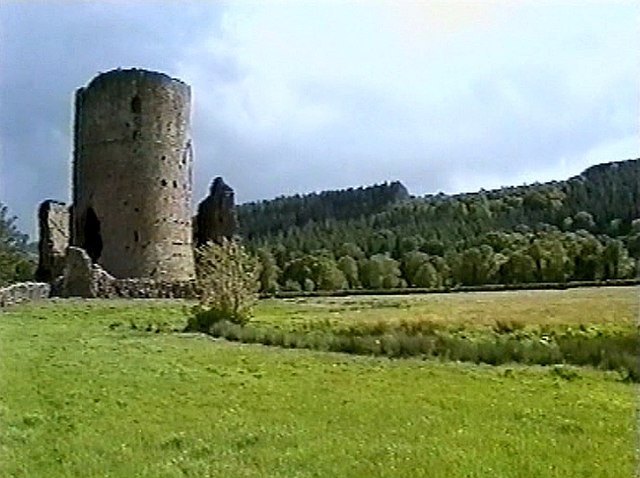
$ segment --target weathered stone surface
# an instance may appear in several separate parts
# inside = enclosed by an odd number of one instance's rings
[[[62,288],[62,295],[66,297],[78,296],[79,297],[95,297],[91,285],[93,272],[91,259],[85,250],[77,247],[68,247],[66,254]]]
[[[192,237],[192,153],[190,129],[191,90],[187,84],[161,73],[137,69],[118,69],[101,74],[76,92],[75,109],[73,176],[73,196],[71,245],[83,248],[91,259],[116,278],[142,277],[172,281],[189,280],[195,276]]]
[[[162,281],[157,281],[150,279],[119,279],[114,282],[115,296],[125,298],[182,298],[191,299],[197,297],[197,290],[195,280],[174,282]]]
[[[115,279],[111,276],[98,265],[92,264],[91,259],[86,251],[80,248],[71,246],[67,250],[62,285],[62,295],[66,297],[82,297],[86,298],[107,297],[114,295],[113,283]]]
[[[124,298],[197,298],[196,284],[194,280],[182,281],[164,281],[147,278],[116,279],[105,271],[98,264],[92,264],[88,253],[82,249],[73,246],[68,248],[64,272],[59,287],[60,295],[64,297],[109,298],[119,297]]]
[[[35,282],[24,282],[11,285],[0,289],[0,308],[25,302],[43,300],[49,297],[50,295],[51,286],[47,283]]]
[[[195,297],[193,240],[194,220],[191,216],[193,154],[190,133],[191,89],[184,83],[161,73],[137,69],[118,69],[98,75],[87,86],[76,90],[75,106],[73,169],[73,203],[68,213],[61,203],[46,201],[41,207],[41,254],[39,277],[51,283],[53,294],[60,296],[103,297]],[[217,177],[203,208],[204,241],[232,235],[236,230],[233,190]]]
[[[209,196],[202,201],[199,205],[195,221],[195,240],[196,246],[200,246],[209,241],[220,242],[223,237],[228,238],[232,237],[235,233],[237,229],[237,218],[235,209],[234,192],[232,188],[225,183],[221,177],[216,177],[212,183]]]
[[[70,223],[70,216],[68,208],[64,203],[52,200],[47,200],[40,204],[38,213],[39,227],[39,260],[38,267],[36,271],[36,280],[44,282],[51,282],[63,272],[66,249],[69,245]]]
[[[92,264],[92,289],[95,294],[95,297],[108,298],[117,297],[115,286],[116,279],[108,273],[97,264]]]

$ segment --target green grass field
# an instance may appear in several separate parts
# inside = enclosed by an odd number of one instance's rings
[[[397,360],[229,343],[201,335],[176,333],[187,323],[186,307],[177,301],[63,301],[19,307],[0,313],[0,477],[394,477],[633,477],[635,469],[637,385],[621,381],[619,373],[589,369],[510,365],[494,366],[412,359]],[[637,308],[637,289],[615,288],[544,292],[461,294],[408,297],[317,299],[260,302],[254,322],[284,328],[314,327],[301,324],[337,321],[337,325],[354,320],[441,320],[458,327],[492,327],[497,314],[535,326],[633,327]]]

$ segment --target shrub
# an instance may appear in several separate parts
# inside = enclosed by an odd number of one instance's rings
[[[257,291],[259,284],[259,263],[237,240],[223,238],[221,243],[210,242],[196,250],[196,274],[199,293],[199,304],[192,309],[193,316],[189,321],[188,330],[208,331],[213,324],[224,321],[242,325],[247,323],[251,319],[252,309],[258,297]]]

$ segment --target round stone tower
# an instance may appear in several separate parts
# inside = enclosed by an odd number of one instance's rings
[[[112,71],[98,75],[85,87],[77,90],[75,100],[72,227],[71,243],[85,249],[92,259],[117,278],[142,277],[173,281],[190,280],[194,275],[191,215],[192,181],[192,154],[190,136],[190,86],[161,73],[135,69]]]

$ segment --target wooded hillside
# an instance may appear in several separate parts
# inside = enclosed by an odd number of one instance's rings
[[[412,198],[401,183],[395,182],[370,187],[289,197],[238,206],[241,234],[263,263],[263,289],[272,291],[356,288],[441,287],[505,283],[560,282],[572,280],[596,280],[633,277],[636,273],[636,260],[640,258],[640,159],[596,165],[571,179],[455,195],[441,194]]]

